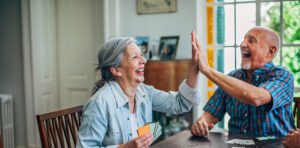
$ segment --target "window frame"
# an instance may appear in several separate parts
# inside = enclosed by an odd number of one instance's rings
[[[239,48],[239,43],[237,43],[237,5],[242,4],[246,4],[255,3],[256,7],[255,14],[256,12],[256,26],[260,26],[261,24],[261,4],[267,2],[279,2],[280,4],[280,30],[279,34],[280,40],[279,58],[279,62],[281,66],[283,63],[283,48],[288,47],[299,47],[300,49],[300,43],[284,43],[283,40],[283,33],[284,29],[283,22],[284,24],[283,15],[283,2],[296,1],[298,0],[255,0],[241,1],[233,0],[233,2],[219,2],[215,0],[211,1],[212,0],[208,0],[206,4],[208,4],[205,6],[213,6],[214,10],[214,22],[212,23],[216,24],[216,6],[218,6],[233,5],[234,13],[234,43],[231,45],[218,44],[216,41],[216,37],[214,38],[214,42],[213,46],[208,45],[208,48],[213,48],[216,52],[218,49],[225,48],[234,48],[234,56],[235,54],[234,63],[234,67],[236,70],[237,66],[237,55],[237,48]],[[295,87],[294,89],[295,93],[300,93],[300,87]],[[214,28],[214,32],[216,33],[216,28]]]

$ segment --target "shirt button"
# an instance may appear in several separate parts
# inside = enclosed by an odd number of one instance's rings
[[[127,119],[128,120],[130,120],[129,116]]]
[[[259,78],[259,76],[256,76],[256,80],[260,79]]]
[[[245,130],[247,129],[243,130],[244,133],[248,132]]]
[[[132,133],[130,133],[130,136],[132,136]]]
[[[247,117],[247,115],[249,114],[245,113],[245,117]]]

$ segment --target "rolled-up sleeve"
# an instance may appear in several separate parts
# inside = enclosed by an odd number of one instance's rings
[[[292,74],[288,71],[282,68],[283,69],[279,69],[269,74],[269,78],[264,82],[259,85],[259,87],[266,88],[264,89],[268,90],[272,97],[272,102],[270,103],[271,107],[270,108],[269,107],[270,111],[283,106],[287,104],[292,103],[293,99],[294,89],[294,79]]]
[[[189,86],[186,82],[186,80],[185,80],[180,84],[179,88],[179,92],[188,100],[194,104],[198,105],[198,103],[199,105],[201,101],[200,94],[200,90],[197,88],[193,88]]]
[[[156,89],[154,87],[145,85],[146,92],[148,95],[152,103],[152,109],[155,111],[168,113],[174,115],[181,114],[190,111],[192,107],[193,103],[183,96],[180,92],[170,91],[167,92]]]

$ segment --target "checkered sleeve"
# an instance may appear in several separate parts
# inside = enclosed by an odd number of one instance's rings
[[[209,99],[208,103],[204,106],[203,110],[206,112],[210,113],[212,116],[216,117],[220,121],[222,120],[226,111],[225,107],[225,103],[224,101],[225,99],[223,98],[225,94],[223,90],[219,88],[214,92],[214,93],[212,97]]]
[[[272,102],[269,104],[271,105],[269,109],[271,109],[269,111],[276,109],[276,108],[284,106],[288,104],[292,103],[293,99],[294,89],[294,78],[292,74],[284,68],[280,67],[281,68],[277,68],[269,74],[267,80],[260,84],[259,87],[266,88],[264,89],[268,90],[272,97]]]

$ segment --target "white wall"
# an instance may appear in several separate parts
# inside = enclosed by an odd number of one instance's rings
[[[169,36],[178,35],[180,36],[176,58],[177,59],[190,59],[191,55],[190,32],[196,28],[196,0],[177,0],[177,11],[174,13],[166,13],[154,14],[138,15],[136,8],[136,0],[120,0],[119,19],[120,19],[119,24],[119,35],[124,36],[133,36],[131,37],[140,36],[150,36],[150,49],[151,47],[151,41],[155,40],[159,41],[161,36]]]

